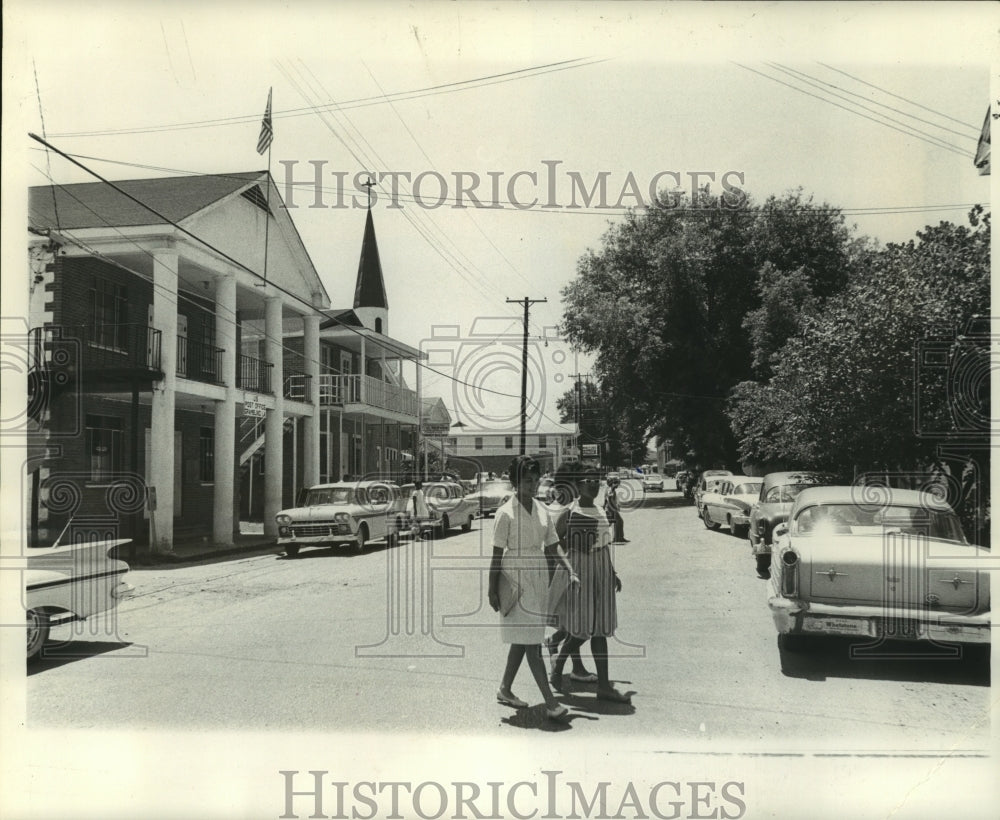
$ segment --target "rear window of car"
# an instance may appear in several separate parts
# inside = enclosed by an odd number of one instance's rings
[[[763,482],[745,482],[735,485],[732,490],[732,493],[737,494],[752,494],[759,493]]]
[[[796,534],[803,536],[837,534],[882,536],[896,532],[907,535],[922,536],[959,542],[964,540],[960,523],[957,517],[951,512],[933,511],[918,507],[896,506],[870,508],[849,504],[823,504],[806,507],[797,515],[795,523]]]
[[[763,500],[772,503],[785,503],[790,502],[803,490],[809,487],[817,486],[817,483],[811,482],[810,483],[792,484],[781,485],[769,488]]]

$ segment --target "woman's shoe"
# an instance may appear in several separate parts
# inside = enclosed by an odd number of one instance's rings
[[[563,705],[560,705],[554,709],[546,708],[546,716],[550,719],[561,719],[566,717],[570,713],[567,707]]]
[[[569,678],[573,681],[585,683],[596,683],[599,679],[597,674],[584,670],[581,672],[571,672]]]
[[[502,689],[497,691],[497,701],[502,704],[518,709],[527,708],[528,704],[524,701],[514,696],[512,692],[504,692]]]

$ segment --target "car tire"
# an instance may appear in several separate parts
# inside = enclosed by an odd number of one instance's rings
[[[362,524],[359,529],[357,538],[354,544],[357,552],[363,552],[366,546],[368,537],[368,533],[366,525]]]
[[[720,525],[711,519],[707,506],[702,508],[702,519],[706,527],[711,530],[715,530],[719,529]]]
[[[762,576],[767,576],[769,573],[771,561],[771,555],[769,554],[759,554],[755,555],[756,572]]]
[[[465,523],[461,527],[462,532],[469,532],[472,528],[474,517],[473,515],[470,515]]]
[[[296,545],[285,545],[284,550],[287,557],[294,557],[298,555],[300,547]]]
[[[32,660],[40,654],[49,635],[50,629],[50,622],[47,614],[30,609],[27,613],[27,659]]]

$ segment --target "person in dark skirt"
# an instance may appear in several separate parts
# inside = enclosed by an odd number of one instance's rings
[[[617,625],[616,595],[623,587],[612,563],[610,551],[612,525],[604,511],[594,503],[600,487],[600,476],[597,470],[575,461],[560,466],[555,475],[556,486],[572,486],[576,497],[568,510],[564,536],[560,538],[560,546],[568,558],[571,570],[558,566],[550,587],[549,606],[558,627],[569,633],[570,637],[563,642],[555,661],[550,679],[553,689],[563,690],[562,672],[567,658],[585,642],[589,640],[597,671],[597,695],[599,699],[628,704],[631,698],[615,689],[609,678],[607,639],[614,635]]]

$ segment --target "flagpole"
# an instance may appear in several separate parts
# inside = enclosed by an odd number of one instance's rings
[[[268,252],[268,246],[269,226],[271,214],[269,206],[270,188],[270,182],[271,154],[273,139],[273,130],[272,137],[268,144],[268,153],[266,175],[266,195],[265,199],[266,209],[265,236],[264,261],[263,275],[265,283],[267,282]],[[268,103],[268,116],[271,117],[272,88],[269,88]]]

